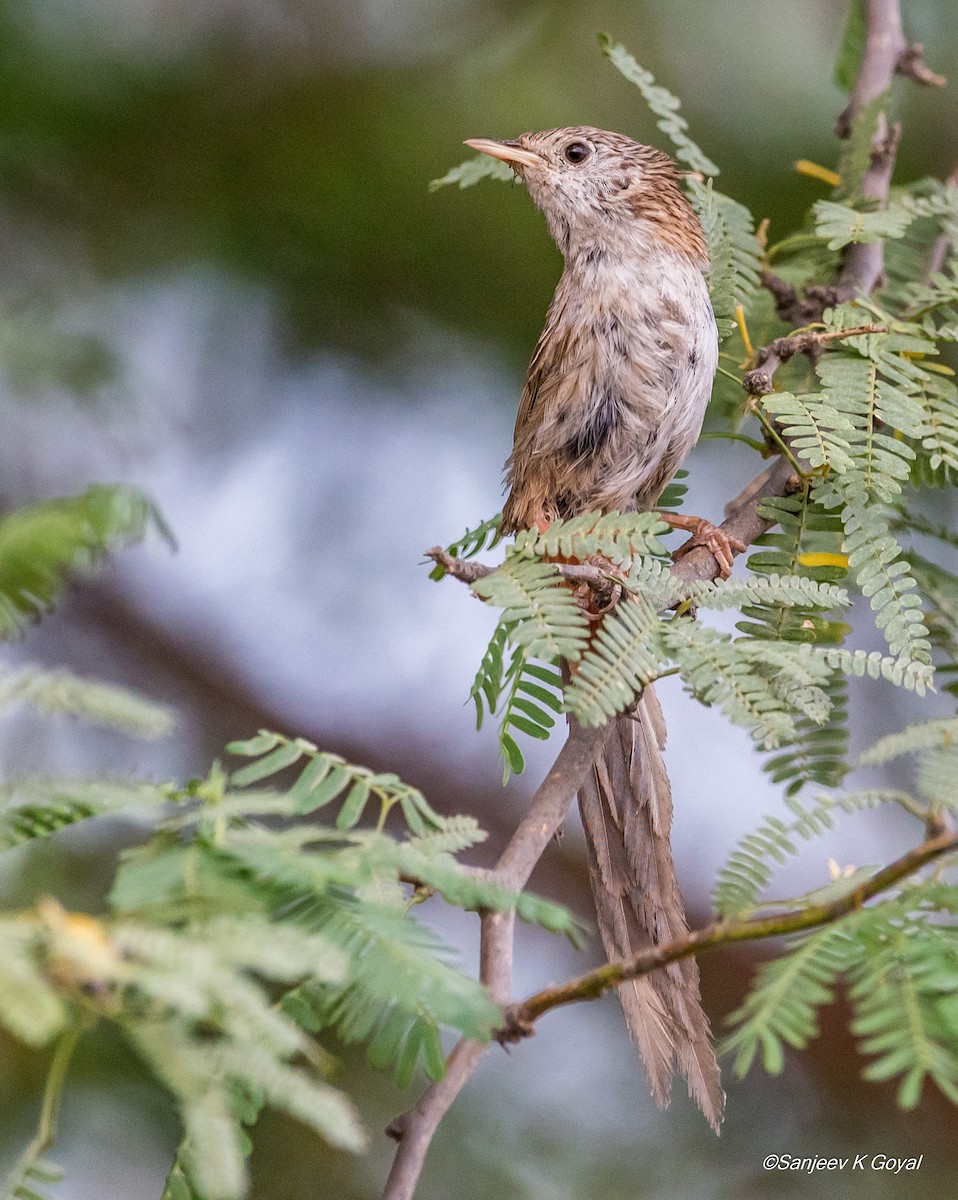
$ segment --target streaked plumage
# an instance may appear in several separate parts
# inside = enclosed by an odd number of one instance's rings
[[[704,278],[708,253],[701,226],[680,188],[677,167],[667,155],[621,135],[583,126],[526,134],[511,143],[479,139],[467,143],[512,164],[543,214],[566,263],[530,365],[517,417],[513,450],[505,470],[510,492],[502,513],[505,533],[596,510],[649,510],[697,440],[718,362],[717,333]],[[601,935],[609,957],[625,958],[643,947],[680,937],[688,929],[670,852],[671,795],[662,755],[665,731],[656,697],[648,687],[632,715],[618,718],[604,754],[578,797],[590,851],[590,868]],[[697,966],[691,957],[619,989],[629,1031],[639,1049],[657,1102],[666,1105],[676,1065],[712,1126],[718,1130],[724,1102],[707,1019],[700,1004]]]

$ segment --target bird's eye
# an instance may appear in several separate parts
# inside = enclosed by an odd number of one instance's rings
[[[565,158],[571,163],[578,164],[586,160],[592,152],[591,147],[583,142],[576,141],[570,143],[565,147],[564,152]]]

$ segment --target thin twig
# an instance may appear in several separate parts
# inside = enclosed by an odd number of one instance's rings
[[[18,1159],[6,1181],[0,1200],[11,1200],[16,1196],[29,1194],[24,1188],[33,1171],[40,1165],[42,1157],[55,1142],[58,1120],[67,1072],[74,1052],[81,1037],[90,1027],[87,1021],[77,1018],[62,1034],[52,1056],[44,1087],[41,1110],[35,1134]]]
[[[799,353],[814,355],[828,342],[869,334],[887,332],[887,326],[872,323],[845,329],[826,331],[806,329],[799,330],[787,336],[779,338],[755,352],[754,365],[743,377],[743,385],[750,396],[763,396],[773,392],[772,378],[777,368]]]
[[[741,493],[726,506],[726,518],[718,528],[727,536],[747,546],[767,531],[775,523],[759,515],[758,508],[765,499],[792,494],[801,487],[801,481],[789,461],[780,455],[767,469],[749,483]],[[719,564],[707,547],[699,545],[672,566],[672,573],[686,582],[714,580],[720,573]],[[455,558],[437,548],[426,555],[441,564],[451,576],[468,583],[492,573],[496,568],[485,564]],[[573,564],[556,564],[561,574],[567,578],[601,586],[607,585],[610,577],[601,569],[589,566],[580,573]]]
[[[494,572],[497,568],[488,564],[472,560],[466,560],[453,556],[441,547],[436,546],[425,552],[425,558],[439,564],[450,576],[470,585]],[[569,582],[584,583],[597,588],[608,588],[615,580],[606,570],[589,563],[554,563],[558,574]]]
[[[517,1040],[531,1034],[534,1022],[545,1013],[560,1006],[596,998],[606,991],[680,959],[731,943],[780,936],[832,923],[860,908],[867,901],[885,891],[929,863],[950,851],[958,850],[958,833],[946,831],[929,838],[836,900],[795,910],[782,914],[739,921],[717,921],[674,941],[645,949],[630,959],[609,963],[564,984],[540,990],[508,1011],[506,1028],[499,1033],[500,1040]]]

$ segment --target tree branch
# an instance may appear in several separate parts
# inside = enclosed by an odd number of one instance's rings
[[[924,48],[919,44],[909,44],[904,35],[899,0],[863,0],[866,35],[865,47],[848,103],[836,122],[836,135],[841,138],[848,138],[854,117],[862,108],[889,89],[896,73],[908,77],[925,86],[945,86],[945,77],[932,72],[923,59]]]
[[[926,86],[944,86],[945,79],[931,71],[924,62],[922,46],[908,43],[904,36],[899,0],[863,0],[866,36],[864,49],[848,104],[838,118],[836,134],[843,139],[849,135],[854,117],[869,103],[888,92],[896,74],[902,74]],[[883,110],[878,116],[870,165],[862,179],[861,196],[880,208],[886,205],[901,133],[900,124],[890,124]],[[844,299],[871,292],[883,276],[883,246],[880,242],[851,244],[848,248],[838,282],[838,289]]]
[[[867,295],[880,283],[884,273],[884,247],[882,241],[852,243],[846,249],[843,266],[838,278],[837,291],[841,301],[850,300],[861,294]],[[863,177],[861,187],[861,197],[875,202],[874,208],[885,208],[887,200],[901,134],[901,126],[897,123],[889,127],[883,111],[877,121],[878,132],[874,140],[870,166]]]
[[[586,727],[570,716],[570,734],[546,777],[535,793],[526,813],[488,878],[515,890],[522,890],[552,837],[558,830],[587,773],[602,749],[612,726]],[[392,1122],[386,1132],[400,1143],[383,1194],[383,1200],[412,1200],[430,1143],[441,1120],[471,1076],[488,1046],[463,1038],[450,1053],[443,1078],[430,1086],[413,1108]],[[480,958],[480,977],[495,1002],[506,1006],[511,994],[514,914],[487,912],[482,915]]]
[[[447,574],[469,585],[496,571],[496,567],[472,560],[466,560],[453,556],[441,547],[437,546],[425,552],[425,558],[434,562],[445,570]],[[558,573],[566,580],[575,583],[585,583],[595,588],[608,587],[612,581],[607,571],[597,566],[587,563],[568,564],[564,563],[555,563]]]
[[[862,0],[865,24],[865,44],[848,103],[836,122],[836,135],[841,138],[849,137],[855,116],[867,105],[890,90],[897,73],[925,86],[943,86],[947,80],[931,70],[924,61],[922,45],[908,43],[904,35],[899,0]],[[871,292],[884,275],[882,242],[853,244],[847,247],[837,283],[831,286],[811,285],[801,293],[770,271],[763,272],[762,283],[774,296],[778,315],[795,326],[819,321],[825,309]],[[879,209],[886,205],[901,132],[899,124],[890,124],[883,110],[878,114],[870,164],[861,181],[861,197]]]
[[[958,846],[958,835],[940,833],[839,901],[780,916],[743,922],[718,922],[668,945],[648,949],[627,962],[610,964],[559,988],[545,990],[509,1010],[508,1030],[527,1031],[538,1015],[558,1005],[597,996],[605,990],[678,959],[727,942],[770,936],[834,920],[938,855]],[[586,729],[570,718],[570,734],[553,767],[535,795],[490,878],[518,890],[524,887],[550,839],[554,836],[592,763],[601,751],[612,725]],[[400,1142],[382,1200],[412,1200],[430,1142],[441,1120],[474,1071],[486,1047],[464,1039],[452,1050],[443,1079],[432,1085],[408,1112],[396,1120],[387,1131]],[[887,90],[896,71],[929,85],[943,82],[925,66],[919,46],[909,46],[903,36],[898,0],[865,0],[866,46],[849,103],[839,122],[841,136],[847,136],[853,116],[868,102]],[[883,264],[881,244],[849,246],[837,286],[809,288],[800,299],[794,289],[768,272],[762,280],[775,297],[780,316],[788,312],[794,325],[819,320],[825,308],[873,288],[881,276]],[[758,513],[763,499],[792,493],[801,484],[791,463],[782,454],[727,506],[721,532],[747,546],[773,525]],[[513,915],[487,912],[482,916],[480,976],[496,1002],[506,1006],[511,995]],[[749,392],[757,396],[770,389],[775,369],[795,353],[812,351],[828,338],[875,331],[864,326],[856,330],[825,334],[798,333],[772,344],[758,357]],[[862,181],[862,195],[879,205],[886,202],[900,131],[889,127],[883,113],[878,124],[871,164]],[[684,581],[712,580],[720,573],[719,563],[705,546],[698,546],[673,566],[673,572]],[[436,546],[426,555],[458,580],[471,585],[496,569],[486,564],[458,559]],[[558,572],[568,581],[608,591],[612,577],[593,564],[556,564]]]
[[[887,332],[886,326],[875,324],[866,324],[852,328],[828,331],[810,330],[800,330],[790,335],[779,338],[756,352],[753,367],[743,376],[743,385],[750,396],[760,396],[770,394],[773,390],[772,378],[777,368],[799,353],[814,355],[828,342],[867,334]]]
[[[836,900],[776,915],[737,921],[717,921],[672,942],[647,948],[629,959],[607,964],[561,985],[541,990],[510,1009],[507,1014],[507,1024],[497,1036],[505,1042],[532,1035],[534,1022],[548,1011],[564,1005],[597,998],[606,991],[680,959],[731,943],[775,937],[832,923],[858,909],[868,900],[878,895],[940,856],[958,849],[958,832],[944,831],[932,836]]]
[[[534,795],[523,818],[488,878],[517,891],[524,887],[546,847],[559,828],[587,772],[600,753],[611,730],[611,724],[599,728],[585,727],[570,715],[570,733],[553,766]],[[431,1141],[441,1120],[471,1076],[487,1047],[462,1039],[451,1052],[443,1078],[432,1085],[412,1108],[392,1122],[386,1132],[400,1143],[381,1200],[411,1200]],[[761,502],[768,497],[788,494],[798,483],[791,465],[780,456],[727,506],[722,531],[748,545],[774,524],[757,513]],[[480,952],[480,978],[496,1002],[506,1006],[511,994],[513,914],[483,913]],[[719,563],[705,546],[695,548],[671,569],[678,576],[689,581],[714,579],[719,573]],[[496,569],[485,564],[458,559],[437,547],[426,554],[455,578],[471,584]],[[567,579],[607,585],[609,576],[598,568],[573,569],[573,565],[556,564]]]
[[[719,527],[722,532],[748,546],[775,524],[760,516],[757,510],[762,501],[771,497],[789,495],[799,487],[799,481],[791,464],[780,455],[769,467],[747,485],[745,489],[725,507],[726,518]],[[686,581],[705,581],[717,578],[720,573],[719,564],[707,547],[698,546],[671,567],[673,574]],[[426,557],[442,565],[449,575],[469,584],[492,573],[497,568],[487,564],[456,558],[440,548],[436,547],[426,553]],[[607,589],[612,577],[600,568],[587,564],[554,564],[562,577],[573,582],[584,582],[600,590]]]
[[[841,301],[836,286],[820,285],[807,285],[800,295],[797,289],[767,268],[760,273],[760,284],[773,295],[775,302],[776,312],[780,319],[794,327],[803,327],[820,320],[825,309],[833,307]]]
[[[802,486],[792,466],[784,456],[778,456],[765,471],[750,482],[742,492],[726,505],[725,519],[719,527],[726,536],[748,546],[770,529],[775,522],[760,515],[759,508],[764,500],[791,494]],[[720,573],[720,565],[706,546],[697,546],[671,567],[674,575],[687,582],[708,581],[716,579]]]

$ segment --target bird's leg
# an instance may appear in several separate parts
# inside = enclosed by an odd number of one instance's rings
[[[677,561],[698,546],[704,546],[712,553],[718,564],[722,578],[727,578],[731,575],[734,553],[743,553],[747,548],[741,541],[724,533],[721,528],[703,518],[683,515],[665,511],[658,511],[660,518],[674,528],[687,531],[692,534],[691,538],[676,550],[671,557]]]
[[[584,582],[579,584],[573,589],[573,593],[586,616],[591,622],[597,622],[617,604],[622,595],[622,585],[610,579],[607,587]],[[583,560],[585,565],[593,566],[610,575],[615,572],[614,564],[602,554],[594,554]]]
[[[573,593],[587,618],[593,622],[598,621],[617,604],[622,594],[622,586],[610,579],[607,587],[601,587],[593,583],[583,582],[572,587]],[[569,558],[562,556],[546,556],[544,561],[578,565],[579,564],[591,565],[611,575],[615,572],[614,564],[603,555],[595,554],[585,559]],[[535,518],[534,525],[540,534],[546,534],[552,521],[543,514]]]

